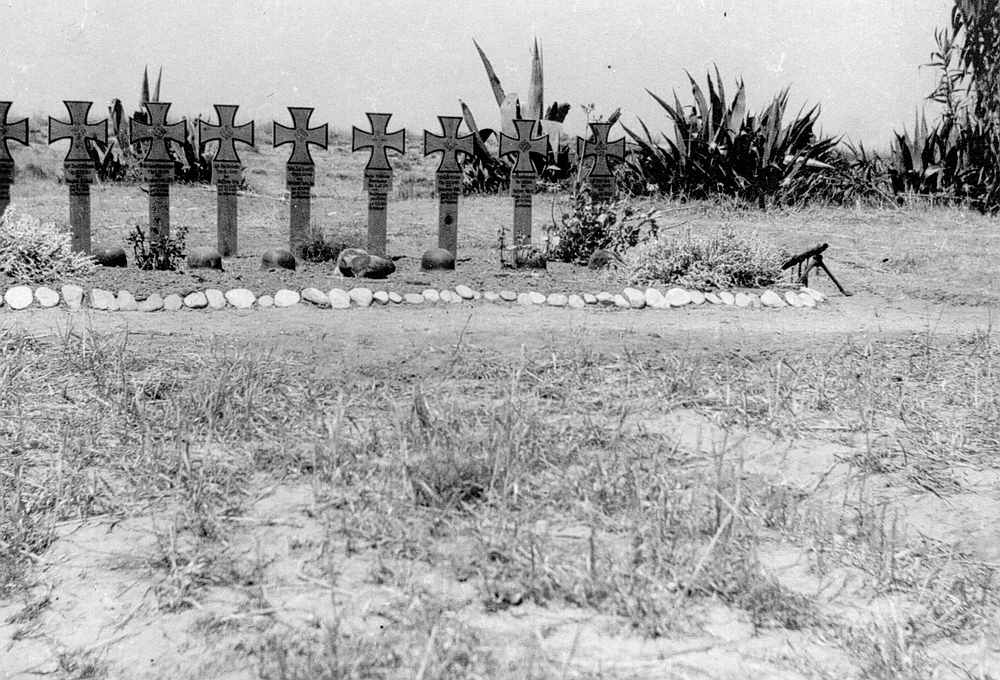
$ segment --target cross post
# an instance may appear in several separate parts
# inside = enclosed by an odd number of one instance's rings
[[[169,237],[170,229],[170,215],[169,192],[170,183],[174,177],[174,160],[168,149],[168,143],[172,141],[182,145],[186,140],[187,127],[184,121],[168,124],[166,118],[171,104],[166,102],[147,102],[143,104],[147,111],[148,123],[137,119],[133,116],[130,120],[130,139],[134,142],[147,141],[149,145],[146,154],[141,163],[149,186],[149,226],[152,242],[161,243]]]
[[[506,134],[501,134],[499,153],[500,157],[516,154],[516,161],[511,173],[511,193],[514,198],[513,238],[515,247],[530,246],[532,227],[532,197],[534,192],[536,172],[529,156],[533,153],[544,156],[548,150],[547,137],[532,137],[538,121],[525,119],[515,119],[513,123],[517,136],[513,137]]]
[[[235,125],[235,116],[239,106],[215,104],[214,108],[219,122],[216,126],[198,119],[199,148],[210,142],[218,142],[218,147],[212,162],[213,180],[217,187],[217,239],[219,252],[224,258],[237,254],[238,244],[238,228],[237,193],[242,177],[242,166],[235,145],[236,141],[253,147],[254,143],[254,121],[239,126]]]
[[[356,127],[352,127],[352,152],[370,148],[370,156],[365,168],[364,177],[364,189],[369,193],[368,218],[368,251],[377,255],[386,256],[386,246],[387,220],[386,215],[387,197],[392,185],[392,169],[388,161],[387,150],[391,149],[405,154],[405,130],[398,130],[391,133],[387,132],[388,122],[392,114],[367,112],[366,116],[370,122],[371,132],[364,131]]]
[[[577,155],[580,163],[588,159],[594,159],[589,169],[583,177],[589,181],[595,199],[604,202],[609,201],[614,197],[615,191],[614,177],[607,159],[614,159],[620,162],[624,160],[625,152],[625,138],[620,138],[612,142],[608,142],[608,136],[613,123],[601,122],[588,123],[592,133],[591,139],[586,140],[582,137],[577,137]]]
[[[92,140],[107,143],[107,119],[94,123],[87,123],[88,114],[93,102],[68,100],[63,102],[68,111],[70,119],[67,123],[49,116],[48,123],[48,144],[64,139],[70,139],[70,145],[64,161],[64,171],[69,190],[69,216],[72,233],[71,242],[73,251],[87,253],[91,252],[91,215],[90,186],[94,178],[94,164],[88,149],[88,142]]]
[[[296,257],[300,256],[307,239],[311,213],[311,188],[315,182],[315,165],[309,149],[310,145],[326,149],[328,145],[328,129],[326,124],[313,128],[309,128],[309,121],[314,109],[310,107],[287,107],[293,123],[292,127],[287,127],[276,122],[273,123],[273,147],[291,143],[293,147],[292,152],[286,164],[286,183],[290,197],[290,250]]]
[[[13,182],[14,176],[14,162],[8,147],[8,141],[15,141],[25,146],[29,144],[27,118],[18,121],[8,122],[7,117],[12,101],[0,101],[0,218],[10,203],[10,186]]]
[[[470,156],[474,153],[472,133],[460,137],[457,132],[464,118],[456,116],[437,116],[443,132],[442,136],[424,130],[424,154],[441,153],[441,160],[436,172],[436,183],[439,200],[439,214],[438,247],[450,251],[457,259],[458,201],[462,187],[462,171],[458,161],[458,154],[463,153]]]

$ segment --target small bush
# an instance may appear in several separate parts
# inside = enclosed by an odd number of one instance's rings
[[[36,217],[23,213],[11,205],[0,218],[0,272],[13,279],[24,283],[56,280],[69,276],[87,273],[93,270],[95,264],[88,254],[72,252],[70,235],[64,227],[55,223],[43,223]]]
[[[549,235],[552,246],[549,255],[552,259],[569,262],[585,262],[596,249],[606,249],[618,253],[623,253],[644,239],[657,236],[656,210],[640,212],[626,202],[602,203],[594,202],[586,192],[574,195],[572,210],[562,215],[560,224],[554,226]]]
[[[335,235],[326,235],[321,228],[311,227],[307,242],[303,245],[301,255],[304,261],[316,263],[334,261],[344,249],[358,246],[357,239],[349,238],[339,234]]]
[[[767,243],[757,234],[739,234],[729,228],[707,236],[688,233],[681,235],[670,234],[640,245],[629,254],[630,281],[637,285],[654,283],[671,284],[699,289],[741,287],[758,287],[771,284],[780,279],[781,266],[788,256],[786,252]]]
[[[145,231],[137,224],[133,230],[126,238],[126,243],[132,247],[135,257],[135,262],[138,269],[143,270],[174,271],[178,269],[182,263],[186,252],[186,243],[187,227],[183,226],[175,227],[174,233],[159,241],[147,241]]]

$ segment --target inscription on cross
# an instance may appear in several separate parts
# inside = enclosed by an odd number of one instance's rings
[[[581,163],[588,159],[594,159],[585,177],[590,183],[593,194],[593,198],[599,201],[608,201],[613,198],[615,191],[614,177],[607,159],[614,159],[620,162],[624,160],[625,152],[625,138],[620,138],[612,142],[608,141],[609,132],[614,123],[599,122],[588,124],[592,132],[592,139],[586,140],[581,137],[577,137],[577,154]]]
[[[547,137],[533,137],[533,132],[536,126],[536,120],[516,119],[513,121],[516,137],[501,133],[499,155],[503,157],[516,154],[516,161],[511,173],[510,185],[514,203],[513,238],[515,247],[529,245],[531,241],[532,221],[532,198],[535,187],[535,170],[530,158],[532,153],[544,156],[548,152]]]
[[[7,118],[12,102],[8,101],[0,101],[0,217],[4,213],[10,201],[10,187],[14,178],[14,162],[8,147],[8,141],[15,141],[25,146],[29,144],[27,118],[18,121],[8,122]]]
[[[214,106],[219,123],[215,126],[198,119],[199,147],[211,142],[218,142],[218,147],[212,163],[214,181],[217,187],[217,237],[219,254],[226,257],[236,254],[238,248],[237,203],[237,193],[242,177],[242,166],[235,145],[236,141],[253,147],[254,143],[254,121],[239,126],[235,125],[235,116],[239,106],[215,104]]]
[[[143,104],[147,111],[148,123],[133,117],[130,121],[130,137],[133,142],[148,142],[148,150],[141,163],[149,186],[149,225],[152,242],[161,242],[170,235],[170,223],[169,187],[174,175],[174,161],[167,146],[170,141],[181,144],[185,141],[187,128],[184,121],[168,124],[166,118],[171,104],[166,102],[147,102]]]
[[[311,212],[311,188],[315,182],[315,165],[309,149],[310,145],[326,149],[328,145],[328,129],[326,124],[313,128],[309,128],[309,121],[314,110],[310,107],[287,107],[293,123],[292,128],[273,122],[273,146],[277,147],[289,143],[293,145],[292,152],[286,164],[286,183],[290,196],[290,251],[298,257],[307,239]]]
[[[392,170],[386,153],[390,149],[405,154],[405,130],[398,130],[391,133],[387,133],[387,126],[392,114],[367,112],[366,116],[371,126],[371,132],[364,131],[356,127],[352,127],[352,151],[370,149],[370,156],[365,168],[364,177],[364,187],[369,195],[368,224],[368,240],[367,247],[370,253],[386,256],[386,215],[387,197],[391,187]]]
[[[70,220],[72,231],[72,247],[74,251],[89,253],[91,249],[91,227],[90,186],[94,177],[94,164],[88,150],[88,141],[92,140],[107,143],[107,119],[94,123],[87,123],[88,114],[93,103],[88,101],[68,101],[63,102],[69,112],[70,120],[66,122],[50,117],[48,121],[48,144],[64,139],[70,139],[70,145],[64,161],[64,171],[69,190]]]
[[[439,198],[439,216],[438,247],[449,251],[457,257],[458,200],[462,190],[462,171],[458,161],[458,154],[463,153],[471,156],[473,152],[473,134],[458,136],[458,130],[464,118],[456,116],[437,116],[444,134],[438,135],[424,130],[424,155],[435,153],[443,154],[436,173],[437,190]]]

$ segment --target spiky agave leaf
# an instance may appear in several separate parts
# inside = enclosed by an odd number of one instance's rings
[[[483,50],[475,39],[472,40],[479,54],[487,74],[490,85],[495,97],[497,105],[501,106],[505,99],[505,93],[500,81],[490,61]]]
[[[140,102],[140,108],[150,101],[148,71],[148,66],[145,66],[141,85]]]
[[[542,59],[537,37],[534,42],[532,53],[531,72],[526,109],[523,113],[530,119],[539,120],[544,109],[543,100],[543,88],[544,90]]]
[[[162,65],[158,71],[157,80],[153,92],[152,98],[152,102],[160,102],[160,89],[162,74]]]

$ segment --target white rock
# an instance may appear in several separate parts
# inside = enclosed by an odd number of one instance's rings
[[[119,290],[116,299],[117,303],[121,311],[135,311],[138,309],[138,305],[134,296],[130,291],[122,289],[124,290]]]
[[[819,303],[823,302],[827,298],[824,294],[814,289],[807,287],[801,287],[800,292],[806,293],[813,298],[815,302]]]
[[[516,292],[508,290],[503,290],[499,293],[499,297],[503,300],[509,302],[513,302],[518,299],[518,295]]]
[[[628,299],[622,294],[615,294],[613,298],[613,302],[616,307],[623,308],[630,308],[631,306]]]
[[[787,305],[776,292],[772,290],[768,290],[761,294],[760,299],[762,305],[768,307],[783,307]]]
[[[388,292],[389,301],[394,304],[401,304],[404,300],[403,296],[395,291]]]
[[[422,295],[425,301],[431,303],[436,303],[440,301],[440,296],[439,292],[435,289],[427,289],[423,291]]]
[[[734,303],[737,307],[744,308],[749,307],[751,303],[751,299],[748,294],[741,292],[737,292],[734,297]]]
[[[389,293],[380,290],[373,293],[373,301],[380,305],[385,305],[389,303]]]
[[[90,305],[93,309],[102,310],[113,311],[117,310],[117,301],[113,293],[103,289],[95,288],[90,291]]]
[[[304,300],[312,305],[325,308],[330,306],[330,298],[326,293],[314,287],[306,287],[300,293],[302,300]]]
[[[472,299],[474,300],[478,300],[482,298],[483,296],[481,292],[477,290],[474,290]]]
[[[367,307],[371,306],[374,300],[374,296],[371,290],[365,287],[356,287],[348,291],[348,297],[356,304],[361,307]]]
[[[208,300],[204,293],[200,291],[195,291],[184,297],[183,301],[185,306],[191,309],[202,309],[208,306]]]
[[[274,300],[273,296],[265,294],[265,295],[260,296],[257,300],[258,307],[263,308],[270,308],[274,306]]]
[[[456,286],[455,291],[461,298],[467,300],[471,300],[475,298],[475,292],[469,287],[463,284],[459,284],[461,285]]]
[[[332,288],[328,294],[328,302],[333,309],[346,309],[350,307],[351,301],[350,297],[347,292],[339,288]]]
[[[610,306],[614,304],[615,296],[605,291],[602,291],[596,295],[596,303],[606,306]]]
[[[808,293],[800,292],[798,296],[802,306],[810,308],[814,308],[817,304],[815,299]]]
[[[750,304],[751,308],[757,309],[761,306],[761,302],[760,298],[757,294],[753,293],[747,293],[750,300]]]
[[[452,304],[459,304],[465,302],[463,298],[454,291],[449,291],[450,295],[447,301]]]
[[[546,296],[540,292],[534,291],[530,291],[528,294],[530,300],[532,304],[539,305],[543,305],[546,301]]]
[[[161,296],[157,293],[153,293],[144,300],[138,303],[137,306],[138,311],[147,312],[153,312],[162,310],[164,306],[164,302]]]
[[[664,297],[665,297],[665,303],[671,307],[679,307],[684,306],[692,302],[691,294],[686,289],[675,287],[668,290]]]
[[[648,306],[655,309],[659,309],[665,305],[665,299],[662,293],[657,288],[648,287],[645,291],[644,296],[647,307]]]
[[[712,292],[705,292],[704,295],[706,301],[714,305],[719,305],[723,304],[719,296]]]
[[[456,293],[448,289],[442,289],[439,293],[439,300],[446,303],[452,303],[454,298],[458,298],[458,300],[461,300]]]
[[[62,298],[63,298],[70,310],[77,310],[81,308],[83,299],[84,291],[80,286],[73,284],[66,284],[61,287]]]
[[[35,299],[41,307],[46,308],[55,307],[59,302],[59,294],[54,290],[46,286],[41,286],[35,290],[34,295]]]
[[[488,291],[483,294],[483,299],[489,302],[494,303],[500,300],[500,295],[493,291]]]
[[[584,308],[586,305],[584,298],[577,294],[570,294],[567,301],[569,307],[576,309]]]
[[[218,310],[226,308],[226,298],[222,291],[217,289],[207,289],[204,291],[210,308]]]
[[[643,292],[634,288],[629,287],[624,289],[623,294],[628,302],[630,307],[638,309],[644,308],[646,304],[645,296]]]
[[[163,303],[164,309],[168,311],[179,311],[183,305],[183,298],[178,294],[169,294],[164,298]]]
[[[521,292],[517,296],[517,303],[521,305],[529,306],[533,304],[528,293]]]
[[[721,291],[717,294],[719,298],[724,305],[735,305],[735,296],[731,292],[727,291]]]
[[[23,285],[18,285],[6,291],[4,298],[6,304],[13,310],[19,310],[27,308],[32,304],[34,297],[33,291],[30,287]]]
[[[408,293],[403,296],[406,303],[411,304],[420,304],[425,303],[426,299],[423,295],[416,293]]]
[[[256,300],[255,294],[247,288],[237,288],[226,291],[225,296],[226,301],[235,308],[240,309],[250,309]]]
[[[598,303],[598,299],[596,295],[589,293],[585,293],[581,296],[583,300],[586,305],[594,305]]]
[[[297,291],[286,289],[281,289],[274,294],[274,306],[280,308],[287,308],[298,304],[301,299],[301,294]]]
[[[793,307],[800,307],[804,305],[799,298],[799,295],[795,292],[790,290],[785,292],[784,298],[789,305]]]
[[[568,303],[567,296],[561,293],[552,293],[547,296],[546,301],[548,305],[555,307],[566,307]]]
[[[688,291],[691,302],[695,306],[704,304],[706,300],[704,295],[701,291],[695,290]]]

